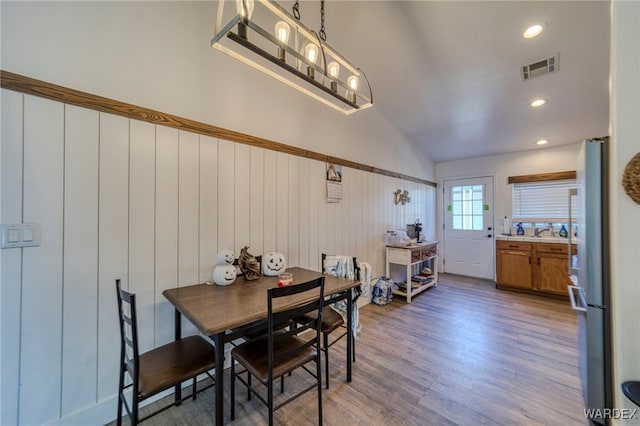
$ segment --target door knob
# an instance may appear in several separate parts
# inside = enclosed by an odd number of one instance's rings
[[[490,231],[492,230],[492,227],[490,227],[486,228]]]
[[[491,238],[492,236],[492,234],[488,234],[487,237],[487,238]]]

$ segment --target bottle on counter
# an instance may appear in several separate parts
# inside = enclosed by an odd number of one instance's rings
[[[563,224],[559,232],[559,236],[565,238],[569,237],[568,236],[568,232],[564,224]]]

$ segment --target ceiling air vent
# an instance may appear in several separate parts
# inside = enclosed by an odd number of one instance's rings
[[[557,72],[559,68],[558,59],[558,54],[554,55],[532,63],[521,66],[521,73],[523,81],[527,81],[533,78],[552,73]]]

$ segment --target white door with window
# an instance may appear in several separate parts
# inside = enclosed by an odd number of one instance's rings
[[[444,180],[444,253],[443,264],[445,272],[479,278],[494,279],[494,254],[493,181],[493,177],[479,177],[466,179]]]

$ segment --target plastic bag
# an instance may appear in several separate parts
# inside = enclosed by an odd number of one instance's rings
[[[385,305],[391,302],[393,295],[393,290],[398,288],[396,284],[388,277],[379,277],[375,283],[372,288],[371,295],[371,302],[378,305]]]

